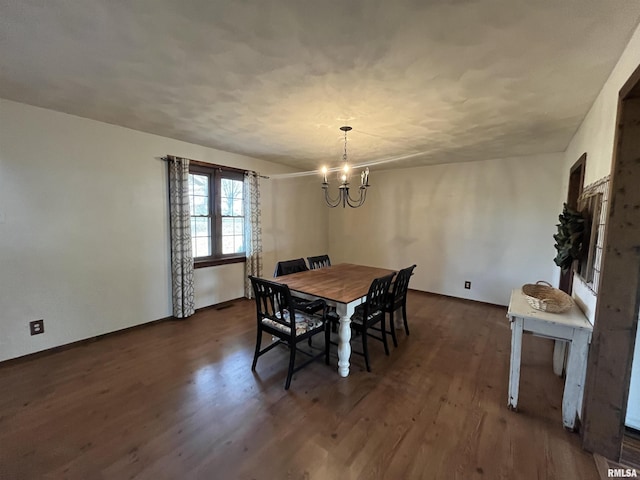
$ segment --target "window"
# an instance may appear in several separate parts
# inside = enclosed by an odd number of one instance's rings
[[[195,268],[244,261],[244,204],[243,200],[244,176],[242,172],[229,170],[219,167],[191,164],[189,178],[189,194],[191,221],[192,246]]]

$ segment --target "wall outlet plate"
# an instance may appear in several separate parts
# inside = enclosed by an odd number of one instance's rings
[[[467,289],[471,289],[471,282],[469,281],[465,281],[464,284],[464,288]]]
[[[45,320],[41,319],[40,320],[36,320],[29,322],[30,332],[31,336],[36,335],[44,333],[44,321]]]

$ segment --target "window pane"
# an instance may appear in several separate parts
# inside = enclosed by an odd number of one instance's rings
[[[234,234],[237,235],[243,235],[244,231],[244,219],[242,218],[235,218],[234,221]]]
[[[210,237],[210,219],[206,217],[202,218],[200,217],[196,217],[191,220],[195,220],[195,232],[194,236],[199,237]]]
[[[243,239],[244,241],[244,236],[234,236],[234,241],[235,251],[236,253],[240,253],[245,251],[244,244]]]
[[[221,196],[224,197],[232,197],[232,185],[231,180],[223,178],[221,180]]]
[[[241,199],[234,199],[233,202],[233,215],[236,216],[243,216],[243,200]]]
[[[196,245],[196,252],[194,253],[194,257],[200,257],[209,256],[211,253],[209,237],[199,237],[195,239]]]
[[[196,218],[192,217],[191,218],[191,235],[193,239],[196,235]],[[195,243],[194,246],[195,248]]]
[[[205,175],[190,174],[190,179],[193,178],[193,195],[198,195],[207,197],[209,194],[209,176]]]
[[[188,178],[188,191],[190,196],[193,195],[194,191],[194,181],[193,176],[191,173]]]
[[[233,215],[233,199],[232,199],[228,197],[221,197],[221,215],[224,216],[229,216]]]
[[[221,181],[221,205],[222,215],[235,216],[242,215],[242,205],[243,183],[242,181],[232,180],[223,178]]]
[[[227,254],[234,253],[234,237],[232,236],[223,236],[222,239],[222,252],[223,254]]]
[[[233,182],[234,186],[234,193],[233,198],[236,199],[242,199],[243,197],[243,182],[234,180]]]
[[[236,199],[242,199],[243,195],[243,181],[232,180],[223,178],[221,180],[221,196],[224,197]]]
[[[209,215],[209,208],[208,197],[198,196],[193,197],[193,209],[191,212],[192,215]]]
[[[233,235],[234,233],[234,223],[233,225],[234,219],[232,218],[222,218],[222,233],[221,231],[222,236]]]

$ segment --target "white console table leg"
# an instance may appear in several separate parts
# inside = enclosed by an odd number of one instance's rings
[[[584,383],[587,361],[589,339],[590,333],[585,331],[576,330],[572,341],[569,347],[569,354],[566,372],[566,376],[562,407],[563,421],[564,427],[573,430],[575,425],[575,420],[579,413],[579,407]]]
[[[519,386],[520,369],[521,363],[521,352],[523,329],[523,320],[517,317],[512,319],[511,325],[512,333],[511,350],[510,367],[509,390],[508,407],[512,410],[517,410]]]
[[[567,342],[562,340],[555,340],[553,356],[553,368],[554,374],[558,376],[562,376],[565,370],[565,362],[566,354]]]

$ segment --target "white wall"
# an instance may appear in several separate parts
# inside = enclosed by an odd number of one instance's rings
[[[267,215],[273,219],[267,232],[274,242],[273,249],[279,255],[265,256],[264,266],[266,275],[274,273],[276,261],[310,256],[327,253],[329,249],[328,223],[329,209],[325,206],[320,176],[310,176],[295,179],[285,178],[272,180],[272,188],[280,201],[270,203],[269,213],[263,206],[263,214]],[[282,209],[281,202],[286,203],[286,209]]]
[[[557,219],[563,154],[552,154],[464,163],[439,165],[372,173],[369,195],[364,206],[354,210],[337,208],[331,212],[329,244],[332,262],[345,261],[389,268],[400,268],[416,263],[417,267],[410,288],[458,297],[506,305],[512,289],[537,280],[556,281],[557,272],[552,261],[555,255],[553,236]],[[473,282],[470,290],[464,290],[464,280]]]
[[[565,174],[566,180],[563,184],[565,192],[568,187],[568,170],[584,152],[587,152],[587,160],[585,178],[585,186],[609,174],[611,165],[619,91],[640,63],[640,24],[633,35],[609,77],[570,143],[565,152]]]
[[[285,173],[292,170],[275,164],[9,101],[0,100],[0,361],[170,316],[171,312],[166,164],[157,157],[172,154],[229,166],[256,170],[264,174]],[[308,180],[262,180],[263,242],[266,273],[271,272],[275,259],[327,250],[327,212]],[[244,264],[198,269],[195,276],[197,308],[243,296]],[[45,319],[45,334],[31,337],[28,330],[28,321]],[[304,228],[296,228],[293,220],[302,217],[306,216]]]
[[[640,65],[640,26],[638,26],[620,58],[581,125],[574,136],[565,152],[562,187],[562,200],[566,199],[570,166],[574,164],[583,153],[587,153],[585,180],[585,186],[610,174],[612,159],[619,91],[635,69]],[[594,320],[596,304],[596,297],[577,275],[575,276],[573,294],[577,302],[585,312],[590,321]]]

